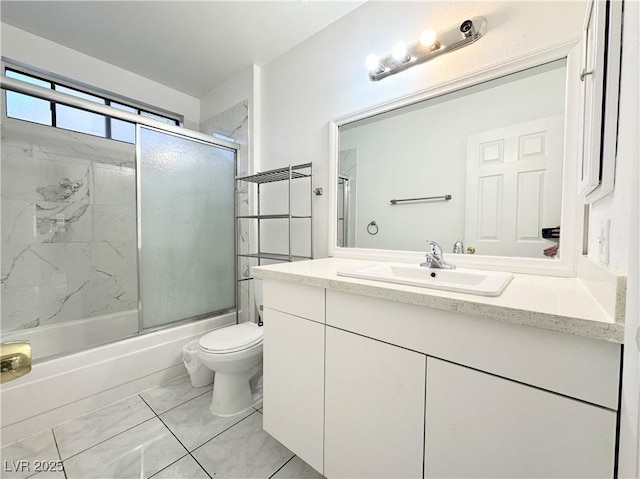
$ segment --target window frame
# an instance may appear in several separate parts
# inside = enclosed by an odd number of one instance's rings
[[[12,72],[32,78],[49,84],[49,88],[54,91],[58,91],[55,87],[61,87],[75,91],[79,93],[89,95],[103,101],[105,103],[95,102],[109,106],[115,103],[134,110],[132,113],[143,116],[143,112],[166,120],[167,124],[180,127],[184,127],[184,116],[138,102],[125,97],[108,92],[52,74],[43,72],[35,68],[12,62],[2,58],[2,72],[6,77],[8,72]],[[36,123],[40,125],[63,129],[69,131],[77,131],[84,134],[112,140],[135,144],[135,138],[132,142],[113,137],[113,131],[112,122],[119,119],[103,115],[105,123],[104,135],[84,131],[80,131],[58,125],[57,116],[57,102],[45,100],[49,102],[51,110],[51,123]],[[8,105],[5,98],[4,115],[8,118],[24,121],[31,121],[28,119],[8,115]],[[82,111],[80,108],[69,107]]]

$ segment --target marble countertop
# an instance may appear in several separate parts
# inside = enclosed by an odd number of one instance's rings
[[[615,322],[592,296],[579,279],[538,275],[514,274],[514,278],[499,297],[488,297],[339,276],[336,271],[376,263],[371,261],[341,258],[326,258],[315,260],[256,267],[251,267],[251,274],[256,278],[286,281],[367,296],[492,319],[622,344],[624,336],[624,324]]]

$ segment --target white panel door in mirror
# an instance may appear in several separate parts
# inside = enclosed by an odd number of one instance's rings
[[[544,257],[544,250],[555,245],[553,241],[542,239],[542,228],[559,226],[561,210],[563,147],[563,115],[557,115],[537,120],[473,134],[467,138],[467,187],[465,223],[465,244],[476,248],[477,254],[492,255],[508,255],[538,258]]]

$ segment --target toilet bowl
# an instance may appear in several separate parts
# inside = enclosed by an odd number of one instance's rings
[[[198,356],[204,365],[215,372],[214,382],[210,409],[213,414],[225,417],[242,413],[260,402],[262,398],[261,388],[256,385],[261,382],[262,372],[262,346],[263,330],[256,323],[246,322],[224,327],[210,332],[201,337],[198,344]]]

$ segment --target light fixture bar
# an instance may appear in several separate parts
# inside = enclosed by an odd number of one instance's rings
[[[435,37],[430,45],[425,46],[420,40],[406,47],[406,54],[401,59],[396,52],[386,56],[373,65],[372,56],[367,59],[367,66],[369,70],[369,80],[378,81],[419,64],[423,63],[443,54],[456,50],[472,43],[479,39],[486,24],[486,19],[482,17],[474,17],[446,29],[435,33]],[[423,34],[421,38],[430,37],[434,34],[429,35]]]

